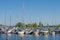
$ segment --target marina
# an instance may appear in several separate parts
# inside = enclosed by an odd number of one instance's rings
[[[42,35],[50,34],[54,35],[55,34],[60,34],[60,29],[58,28],[53,27],[55,28],[52,27],[51,29],[51,27],[49,28],[45,27],[39,28],[40,27],[34,28],[26,28],[14,27],[9,28],[11,27],[3,28],[5,27],[1,28],[0,29],[0,34],[7,34],[5,33],[10,34],[14,34],[27,35],[37,35],[44,34]]]
[[[60,40],[60,17],[59,19],[60,15],[60,1],[54,0],[0,0],[0,40]]]

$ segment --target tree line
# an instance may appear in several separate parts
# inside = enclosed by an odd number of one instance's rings
[[[57,24],[53,25],[46,24],[45,26],[42,22],[39,22],[38,25],[35,21],[35,23],[28,23],[28,24],[21,22],[17,22],[19,23],[16,23],[15,27],[60,27],[60,24],[55,25]],[[1,28],[3,26],[8,26],[6,25],[0,24]]]
[[[44,27],[43,23],[41,22],[40,21],[38,25],[36,22],[34,23],[30,23],[26,24],[22,22],[19,22],[14,26],[19,27]],[[60,27],[60,24],[56,25],[51,25],[48,24],[45,26],[50,27],[48,26],[56,27]]]
[[[15,26],[20,27],[43,27],[43,23],[41,22],[40,21],[38,25],[36,22],[34,23],[30,23],[26,24],[22,22],[18,22]]]

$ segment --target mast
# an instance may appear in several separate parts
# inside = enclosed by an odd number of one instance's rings
[[[5,15],[5,20],[4,23],[6,27],[6,13]]]
[[[32,23],[32,8],[31,10],[32,6],[30,2],[30,23]]]
[[[22,23],[24,24],[24,0],[22,0]],[[25,25],[22,26],[24,27]]]
[[[22,5],[22,21],[24,24],[24,0],[23,0]]]
[[[10,17],[10,28],[11,26],[11,15]]]

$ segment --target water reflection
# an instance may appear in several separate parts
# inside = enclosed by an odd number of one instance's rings
[[[37,40],[39,40],[39,35],[35,35],[36,39]]]
[[[21,37],[24,37],[26,35],[22,34],[17,34]]]
[[[36,34],[38,35],[34,35],[37,37],[39,37],[39,34]]]
[[[60,35],[37,35],[39,36],[33,35],[24,35],[24,36],[13,34],[7,34],[9,35],[5,34],[1,34],[0,36],[0,40],[6,40],[7,37],[9,40],[60,40]]]
[[[3,40],[2,35],[0,35],[0,40]]]
[[[55,40],[55,35],[52,35],[53,39],[54,40]]]
[[[44,39],[47,40],[48,40],[48,34],[46,35],[44,35]]]
[[[10,34],[6,34],[10,37],[12,35]]]

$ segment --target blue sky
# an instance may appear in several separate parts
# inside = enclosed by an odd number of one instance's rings
[[[53,25],[53,24],[60,24],[60,0],[25,0],[23,1],[23,0],[0,0],[0,24],[6,24],[6,25],[10,25],[10,16],[11,16],[11,25],[15,25],[17,22],[23,22],[24,21],[25,23],[33,23],[33,22],[36,22],[39,23],[41,21],[44,25],[48,24]],[[5,16],[6,16],[6,23],[5,23]],[[23,6],[23,2],[24,2],[24,6]],[[25,7],[23,8],[23,7]]]

